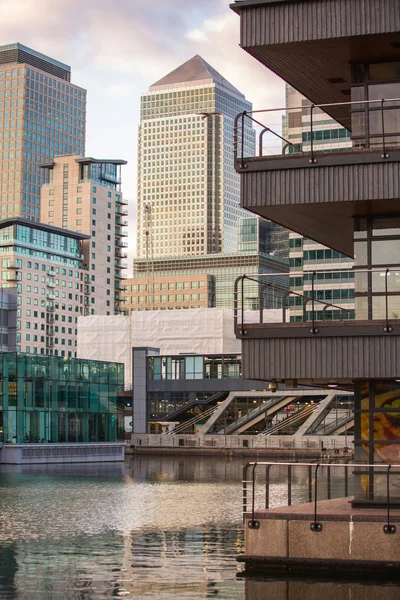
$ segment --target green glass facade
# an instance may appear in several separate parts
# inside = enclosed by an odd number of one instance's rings
[[[123,439],[123,408],[124,370],[123,364],[53,356],[38,356],[16,353],[0,353],[0,440],[6,443],[50,442],[54,443],[91,442],[113,442]]]

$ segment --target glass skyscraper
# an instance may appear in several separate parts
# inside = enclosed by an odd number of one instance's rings
[[[137,242],[137,257],[150,259],[177,256],[205,255],[237,251],[237,220],[249,214],[240,207],[239,186],[239,177],[234,170],[233,151],[234,118],[239,112],[251,110],[252,106],[241,93],[205,61],[197,55],[152,85],[141,99],[141,120],[139,129],[138,170]],[[247,152],[253,153],[255,145],[254,133],[249,123],[244,132],[244,145]]]
[[[0,218],[19,216],[36,221],[40,221],[40,187],[43,181],[43,175],[38,166],[41,162],[45,162],[57,155],[73,154],[84,155],[85,147],[86,107],[86,90],[72,84],[70,67],[54,59],[16,43],[0,47],[0,144],[1,149],[0,172],[1,188]]]

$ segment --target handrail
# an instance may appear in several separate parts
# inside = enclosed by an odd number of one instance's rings
[[[281,155],[285,155],[287,147],[294,148],[295,152],[303,156],[310,155],[309,164],[314,166],[317,161],[315,154],[314,141],[313,115],[316,108],[322,110],[335,107],[340,107],[349,108],[352,112],[353,106],[360,107],[369,107],[367,112],[374,111],[381,111],[381,125],[382,131],[375,134],[371,134],[367,131],[361,136],[354,136],[354,139],[365,139],[365,148],[370,148],[370,139],[382,139],[381,159],[386,159],[390,157],[387,151],[387,142],[388,138],[399,135],[400,132],[386,132],[385,127],[384,110],[393,109],[393,105],[400,104],[400,98],[384,98],[372,100],[357,100],[338,103],[309,104],[303,106],[262,109],[250,111],[244,111],[236,115],[234,122],[234,156],[235,162],[239,158],[241,170],[248,166],[245,162],[244,149],[244,137],[245,119],[261,127],[261,132],[259,133],[258,150],[259,157],[263,156],[262,148],[263,136],[267,131],[283,142]],[[310,150],[305,151],[296,144],[291,142],[268,125],[259,121],[253,115],[268,114],[275,112],[282,112],[299,111],[309,110],[310,116]],[[239,133],[239,121],[241,125],[241,136],[240,157],[237,157]],[[363,151],[359,145],[354,148],[358,151]],[[351,151],[352,147],[341,150]],[[351,125],[346,128],[350,131]]]
[[[386,505],[386,522],[382,531],[387,534],[396,534],[396,528],[390,521],[390,509],[392,505],[390,494],[390,475],[394,470],[398,476],[400,472],[400,464],[374,464],[350,462],[325,462],[321,461],[315,462],[269,462],[259,461],[246,463],[243,467],[242,494],[242,509],[243,521],[248,520],[248,528],[253,529],[259,529],[259,522],[256,518],[255,499],[262,496],[256,493],[257,479],[257,470],[265,469],[265,501],[263,510],[267,510],[270,504],[271,469],[283,467],[287,469],[287,492],[288,506],[292,505],[293,468],[307,468],[308,475],[306,480],[301,479],[308,492],[308,502],[313,502],[313,510],[310,514],[311,521],[310,528],[312,532],[321,532],[323,528],[322,523],[318,521],[318,504],[321,500],[318,493],[320,480],[318,476],[321,471],[327,471],[327,478],[326,495],[328,500],[332,498],[331,473],[332,469],[344,469],[344,493],[347,498],[349,494],[349,470],[355,476],[361,476],[366,475],[372,479],[372,489],[368,489],[368,495],[367,504],[374,502],[374,492],[380,488],[375,484],[376,478],[373,476],[377,473],[386,475],[386,488],[383,496],[379,496]],[[251,494],[251,505],[248,507],[249,490]],[[251,469],[251,478],[248,477]],[[385,486],[381,486],[382,491]]]
[[[200,413],[191,419],[182,423],[175,428],[165,433],[164,435],[172,435],[183,432],[188,427],[195,424],[199,421],[205,418],[210,416],[217,410],[218,406],[214,406],[201,413]]]
[[[259,324],[264,323],[264,296],[262,292],[267,288],[281,293],[282,317],[282,323],[286,323],[286,303],[289,296],[293,295],[302,299],[303,311],[302,322],[311,321],[310,333],[317,335],[322,324],[327,321],[332,322],[332,320],[326,318],[327,309],[332,309],[340,312],[339,319],[355,317],[355,309],[351,307],[345,307],[317,298],[315,286],[316,276],[320,274],[330,274],[339,273],[339,276],[349,272],[355,276],[362,273],[383,274],[385,278],[383,290],[372,291],[367,289],[362,292],[354,292],[354,297],[364,296],[370,299],[374,297],[385,297],[384,316],[372,319],[378,321],[384,321],[383,333],[392,333],[393,329],[389,313],[389,296],[398,295],[399,291],[389,291],[388,284],[388,278],[391,272],[398,272],[399,268],[354,268],[326,269],[319,269],[315,271],[295,271],[288,273],[268,273],[247,275],[243,274],[235,280],[233,297],[234,327],[236,332],[243,336],[247,335],[245,319],[245,281],[252,282],[258,284],[259,288],[258,296],[260,305],[258,309],[260,314]],[[304,281],[304,286],[311,282],[311,295],[306,295],[308,290],[303,294],[289,289],[275,283],[266,281],[269,278],[275,278],[279,276],[293,277],[311,275],[311,280]],[[322,320],[316,318],[317,310],[322,312]],[[311,301],[311,311],[307,311],[307,305]],[[241,316],[240,325],[238,321],[239,311]],[[354,290],[353,286],[349,289]]]
[[[262,431],[257,435],[263,436],[267,436],[274,435],[282,428],[287,425],[292,425],[296,423],[303,418],[307,417],[313,413],[316,409],[318,407],[318,403],[303,406],[302,408],[294,413],[287,415],[270,428]]]

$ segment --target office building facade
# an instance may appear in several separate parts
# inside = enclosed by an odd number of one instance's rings
[[[149,91],[141,97],[141,120],[139,128],[137,233],[137,259],[144,259],[194,256],[237,251],[236,231],[237,219],[248,214],[239,205],[239,178],[235,172],[232,153],[234,118],[238,112],[251,109],[251,105],[244,96],[199,56],[195,56],[150,87]],[[249,151],[254,147],[254,135],[251,125],[245,127],[243,144]]]
[[[89,157],[75,156],[56,157],[50,162],[41,165],[45,175],[45,182],[41,190],[42,221],[54,226],[79,232],[88,237],[83,242],[83,262],[87,271],[85,278],[85,293],[86,299],[85,314],[111,315],[120,312],[121,293],[123,286],[127,242],[125,240],[128,234],[125,228],[128,224],[126,204],[121,192],[121,166],[127,163],[122,160],[99,160]]]
[[[77,317],[84,314],[85,304],[85,274],[83,251],[83,241],[89,238],[82,234],[28,221],[20,218],[1,220],[0,226],[1,279],[3,291],[12,293],[16,288],[17,298],[17,320],[16,351],[35,354],[74,357],[76,352]]]
[[[329,308],[324,304],[317,304],[317,319],[336,319],[340,317],[340,313],[347,318],[354,318],[354,286],[353,259],[295,232],[289,232],[290,291],[294,294],[287,300],[290,307],[290,321],[296,322],[302,321],[304,316],[303,303],[303,296],[312,297],[312,273],[315,272],[314,287],[316,300],[333,304]],[[336,152],[351,149],[350,131],[334,120],[320,108],[314,108],[312,116],[313,123],[311,129],[311,120],[310,101],[286,83],[285,87],[286,103],[286,113],[283,117],[283,136],[286,142],[294,145],[287,148],[288,153],[309,152],[311,147],[311,134],[313,138],[313,145],[316,152]],[[306,307],[306,317],[310,307],[309,303]]]
[[[69,66],[17,43],[0,47],[0,133],[1,151],[0,172],[1,188],[0,218],[20,216],[28,220],[40,221],[40,186],[44,179],[38,164],[60,154],[75,154],[84,155],[85,147],[86,113],[86,90],[71,83],[71,70]]]

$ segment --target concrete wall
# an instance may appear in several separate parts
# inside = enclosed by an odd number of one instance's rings
[[[0,450],[0,464],[29,464],[74,463],[88,463],[111,462],[124,461],[124,455],[125,447],[124,443],[104,443],[76,444],[71,443],[67,444],[4,444]]]

